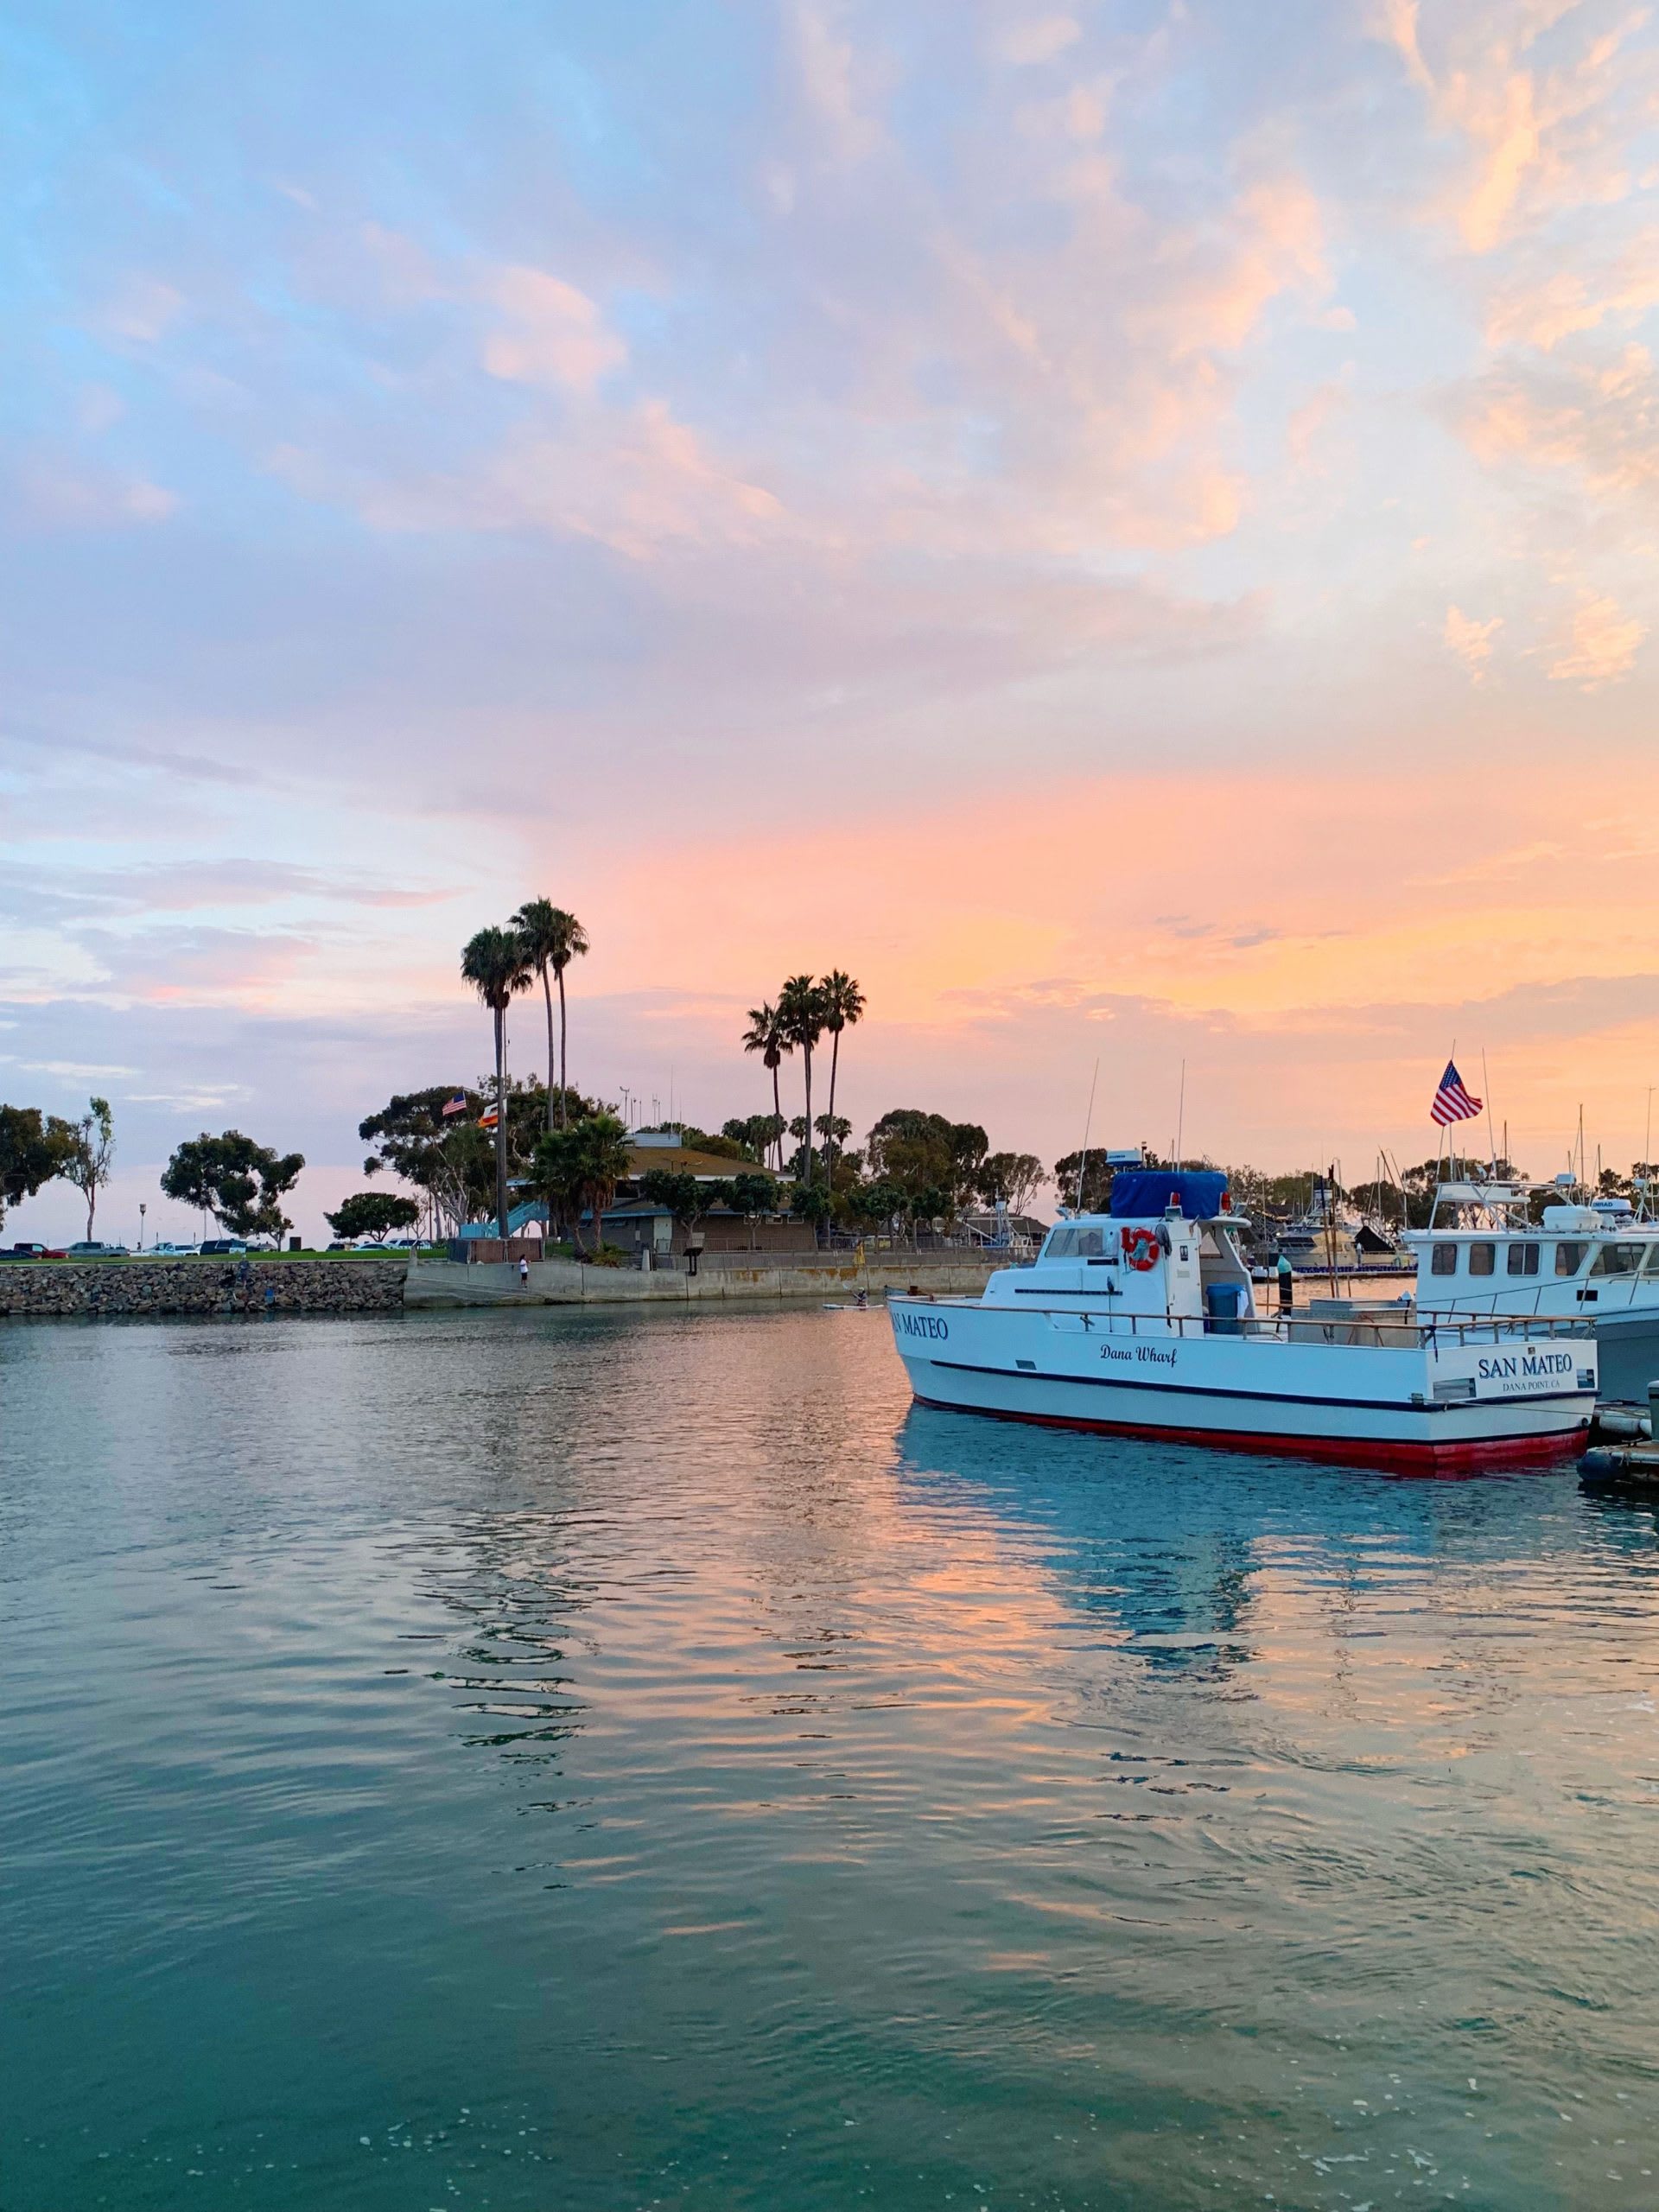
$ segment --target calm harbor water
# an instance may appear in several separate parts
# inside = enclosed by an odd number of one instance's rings
[[[1359,1471],[1060,1436],[909,1409],[882,1315],[567,1316],[544,1312],[344,1322],[10,1326],[0,1345],[0,2208],[331,2208],[959,2207],[1649,2207],[1659,2200],[1659,1540],[1651,1512],[1584,1501],[1569,1475],[1417,1485]]]

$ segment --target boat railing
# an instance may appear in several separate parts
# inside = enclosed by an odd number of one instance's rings
[[[1080,1323],[1084,1333],[1154,1342],[1222,1336],[1343,1347],[1461,1348],[1470,1344],[1589,1339],[1595,1326],[1591,1317],[1539,1317],[1509,1314],[1436,1315],[1433,1320],[1417,1321],[1401,1310],[1397,1319],[1384,1311],[1363,1316],[1319,1317],[1294,1311],[1274,1316],[1183,1316],[1106,1313],[1057,1306],[1020,1309]],[[978,1306],[978,1300],[940,1301]]]

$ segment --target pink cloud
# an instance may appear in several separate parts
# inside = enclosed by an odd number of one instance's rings
[[[620,338],[607,327],[596,303],[573,286],[542,270],[528,267],[507,267],[493,272],[483,286],[486,296],[507,317],[507,327],[488,337],[484,351],[484,365],[492,377],[525,383],[548,383],[589,392],[602,376],[626,362],[628,350]]]

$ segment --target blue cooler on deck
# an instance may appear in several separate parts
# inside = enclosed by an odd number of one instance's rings
[[[1206,1287],[1205,1298],[1208,1332],[1236,1336],[1242,1332],[1240,1314],[1243,1298],[1243,1287],[1236,1283],[1214,1283]]]

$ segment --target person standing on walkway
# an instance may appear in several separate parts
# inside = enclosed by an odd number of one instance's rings
[[[518,1276],[521,1291],[528,1291],[529,1267],[527,1258],[521,1255],[518,1263]]]

